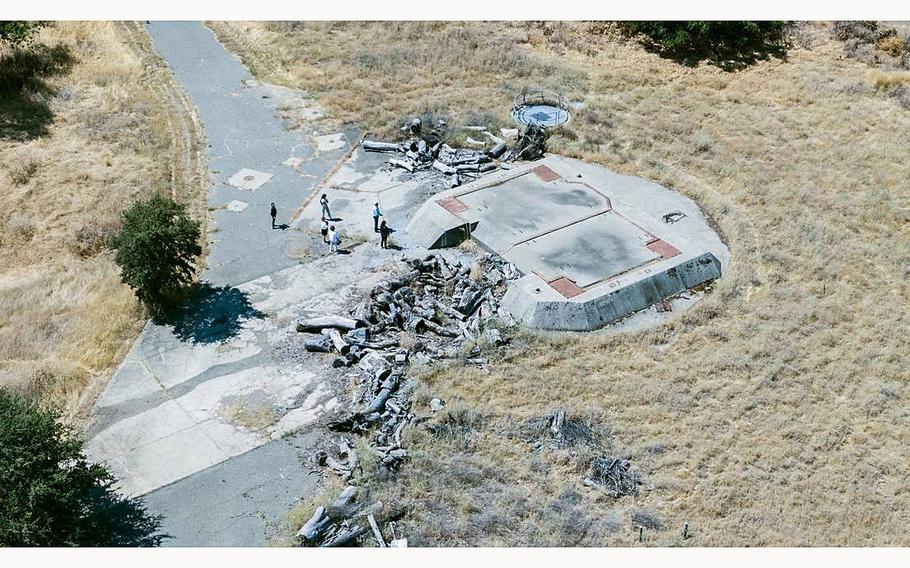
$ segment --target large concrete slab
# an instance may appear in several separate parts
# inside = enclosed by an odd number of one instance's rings
[[[608,211],[601,214],[544,234],[539,237],[522,242],[504,251],[503,256],[522,269],[536,274],[548,282],[561,277],[566,277],[582,288],[611,277],[634,269],[657,258],[658,254],[645,245],[655,238],[614,211]],[[481,222],[474,234],[480,234]]]
[[[504,251],[518,243],[556,230],[569,224],[610,209],[610,204],[607,198],[583,184],[568,182],[564,180],[546,182],[530,169],[525,174],[513,177],[502,183],[481,184],[475,191],[455,192],[457,199],[467,207],[460,216],[478,224],[472,235],[491,250]]]
[[[313,489],[318,477],[303,464],[305,455],[318,439],[313,432],[302,432],[262,446],[196,473],[180,482],[163,487],[145,496],[147,506],[162,517],[162,532],[172,537],[164,541],[164,546],[208,546],[229,547],[264,546],[283,515],[303,496]]]
[[[620,176],[601,167],[553,155],[531,164],[520,164],[457,189],[442,192],[422,206],[406,229],[417,243],[430,248],[453,243],[459,235],[468,235],[482,246],[511,260],[525,276],[512,284],[502,303],[513,315],[531,326],[547,329],[584,331],[595,329],[624,318],[720,276],[730,254],[693,201],[663,187],[634,177]],[[685,214],[675,223],[664,222],[664,215],[677,211]]]

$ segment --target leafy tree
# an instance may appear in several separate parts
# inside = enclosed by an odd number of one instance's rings
[[[9,44],[15,46],[19,46],[30,42],[40,29],[45,26],[45,22],[35,21],[0,21],[0,42]]]
[[[105,466],[89,462],[84,454],[82,441],[59,422],[56,411],[43,409],[27,399],[0,388],[0,546],[156,546],[165,537],[157,532],[160,526],[160,520],[147,514],[144,504],[139,499],[124,499],[112,489],[114,478]]]
[[[644,21],[644,22],[623,22],[622,27],[631,35],[644,34],[646,44],[663,55],[692,66],[705,58],[720,66],[728,67],[733,63],[751,63],[772,53],[781,54],[786,46],[787,22],[779,21]]]
[[[123,214],[123,228],[112,240],[111,245],[117,249],[115,260],[121,268],[121,280],[134,289],[138,298],[156,315],[160,315],[177,301],[194,278],[194,261],[201,253],[199,223],[188,216],[185,206],[158,193],[148,199],[136,202]]]

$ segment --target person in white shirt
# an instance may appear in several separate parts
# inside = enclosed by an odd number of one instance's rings
[[[335,226],[333,224],[329,229],[329,233],[328,235],[330,248],[330,252],[336,253],[341,241],[340,236],[336,230]]]

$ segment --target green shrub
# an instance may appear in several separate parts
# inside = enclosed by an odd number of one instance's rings
[[[185,206],[157,193],[147,200],[137,202],[124,213],[122,230],[111,240],[111,245],[117,249],[115,260],[121,268],[121,280],[134,289],[137,296],[150,310],[154,315],[159,315],[178,301],[187,287],[193,282],[195,273],[194,262],[201,253],[199,242],[201,232],[199,223],[188,216]]]
[[[58,421],[57,411],[43,409],[27,399],[0,388],[0,546],[119,546],[158,545],[164,536],[157,533],[160,523],[158,518],[147,515],[143,503],[136,499],[124,499],[112,490],[114,479],[105,466],[89,462],[84,454],[82,441]]]
[[[0,21],[0,42],[17,46],[29,43],[45,24],[44,22],[36,21]]]

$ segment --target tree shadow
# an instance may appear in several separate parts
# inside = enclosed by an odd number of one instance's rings
[[[647,43],[645,48],[651,52],[682,65],[689,67],[697,67],[701,62],[705,61],[727,72],[731,72],[741,70],[760,61],[767,61],[773,57],[785,62],[787,58],[787,48],[782,45],[768,42],[760,45],[728,47],[720,46],[715,48],[664,50]]]
[[[669,46],[665,36],[666,30],[641,30],[640,44],[648,51],[678,64],[689,67],[697,67],[701,62],[706,62],[728,72],[740,70],[758,62],[776,58],[786,62],[788,50],[791,46],[784,29],[747,33],[738,28],[738,22],[711,22],[713,29],[711,33],[698,36],[694,35],[690,41]],[[682,22],[674,22],[670,24],[682,25]]]
[[[140,497],[126,498],[120,495],[113,487],[114,480],[111,480],[97,486],[85,503],[86,515],[83,519],[82,535],[79,546],[112,547],[143,547],[160,546],[163,540],[174,537],[161,532],[162,516],[149,514],[144,500]]]
[[[54,116],[49,105],[50,99],[57,94],[55,88],[45,80],[51,77],[67,73],[76,62],[69,47],[61,43],[54,46],[41,44],[14,50],[0,57],[0,139],[22,141],[48,136],[48,125],[52,123]]]
[[[169,310],[162,316],[156,319],[156,323],[173,326],[173,334],[182,341],[197,344],[221,343],[237,335],[241,329],[244,321],[256,318],[262,318],[265,314],[254,307],[246,294],[239,289],[227,286],[215,287],[205,282],[196,286],[179,305]]]

